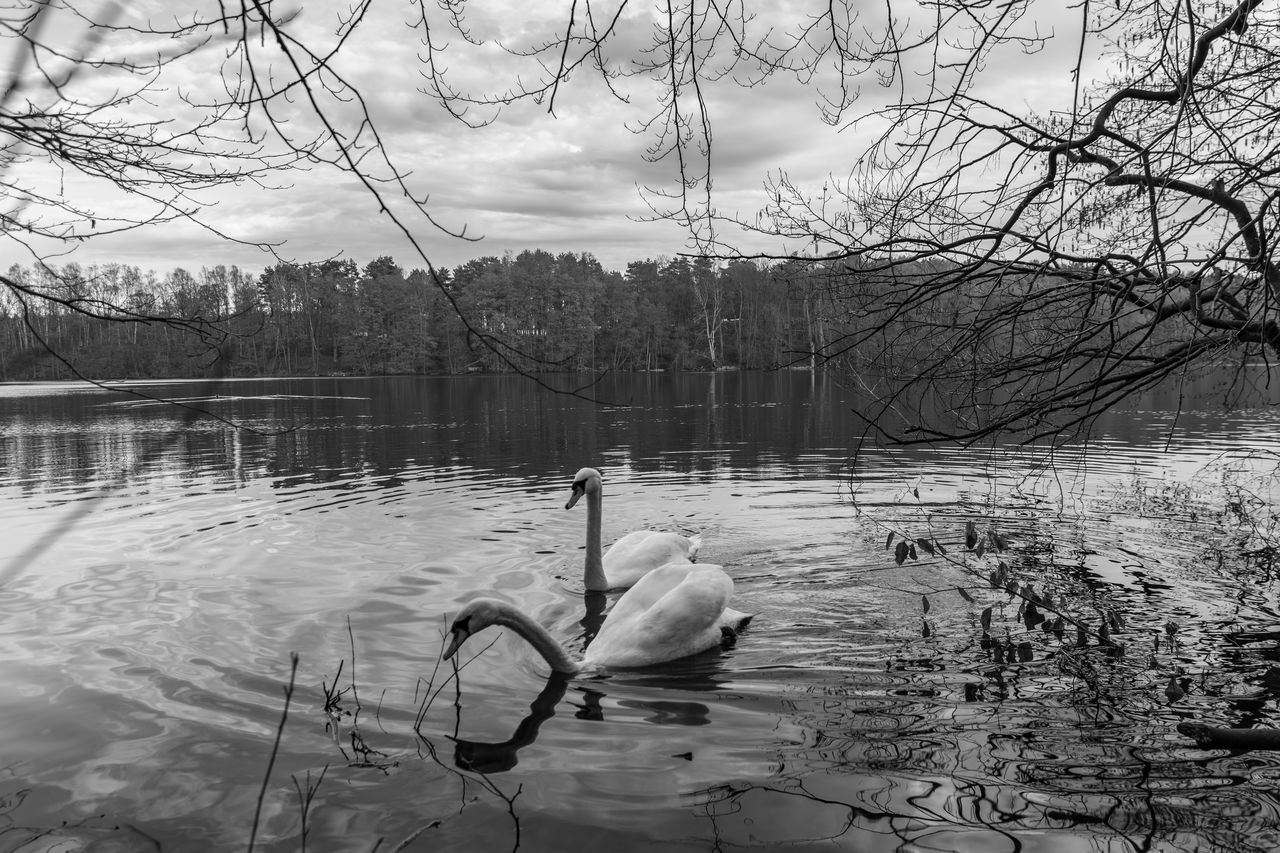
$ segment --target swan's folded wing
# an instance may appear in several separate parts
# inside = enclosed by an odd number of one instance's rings
[[[671,531],[636,531],[628,534],[613,544],[603,556],[604,568],[612,584],[622,586],[632,586],[641,577],[655,568],[674,561],[689,563],[698,551],[690,539]]]
[[[718,643],[720,622],[734,591],[733,581],[720,566],[690,564],[684,579],[651,606],[641,620],[652,634],[688,635],[708,629],[714,629]]]
[[[621,537],[607,548],[604,554],[605,561],[631,559],[633,554],[641,549],[646,541],[655,535],[658,531],[646,530],[639,530],[630,532]]]
[[[588,649],[587,660],[613,666],[643,666],[689,656],[714,647],[722,640],[720,621],[733,592],[733,582],[719,566],[689,564],[685,566],[664,566],[647,576],[621,599]]]
[[[654,606],[658,601],[686,580],[691,570],[700,569],[721,569],[717,565],[682,562],[663,565],[649,572],[642,577],[624,594],[618,600],[606,618],[619,622],[630,620]]]

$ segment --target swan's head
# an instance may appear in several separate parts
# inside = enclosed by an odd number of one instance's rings
[[[481,598],[469,602],[457,615],[450,630],[450,641],[443,655],[443,659],[448,660],[453,656],[468,637],[497,623],[500,619],[502,602],[492,599]]]
[[[599,471],[593,468],[585,467],[578,471],[574,478],[571,488],[571,495],[566,505],[566,509],[571,509],[583,495],[600,491],[602,484],[602,477]]]

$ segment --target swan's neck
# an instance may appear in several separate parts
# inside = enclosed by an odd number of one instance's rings
[[[601,511],[602,507],[602,486],[587,494],[587,528],[585,570],[585,590],[602,592],[609,589],[609,584],[604,572],[601,541],[602,529]]]
[[[499,617],[495,620],[497,624],[509,627],[531,644],[547,662],[555,672],[569,674],[577,673],[580,667],[569,655],[563,647],[539,624],[520,611],[510,607],[504,607],[499,612]]]

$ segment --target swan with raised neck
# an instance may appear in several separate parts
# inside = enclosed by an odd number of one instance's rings
[[[601,592],[632,587],[644,576],[655,568],[671,563],[689,563],[695,560],[702,543],[700,536],[686,537],[670,531],[634,531],[617,540],[605,553],[602,548],[602,511],[603,477],[597,469],[586,466],[577,472],[571,485],[571,494],[564,508],[571,509],[585,495],[588,510],[584,575],[585,588],[589,591]]]

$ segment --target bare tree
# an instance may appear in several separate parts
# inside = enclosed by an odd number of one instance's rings
[[[671,185],[648,188],[654,214],[678,220],[706,254],[792,258],[844,308],[815,343],[817,359],[881,379],[866,383],[878,401],[867,417],[876,429],[899,441],[974,440],[1000,432],[1040,439],[1083,426],[1125,397],[1214,358],[1269,359],[1280,342],[1275,306],[1280,287],[1271,235],[1276,232],[1278,78],[1274,45],[1280,10],[1259,0],[1084,0],[1066,7],[1050,0],[887,2],[877,11],[851,2],[824,4],[785,20],[772,8],[715,0],[665,0],[651,17],[623,3],[580,2],[523,45],[503,47],[530,63],[518,85],[478,94],[450,85],[443,58],[443,28],[476,46],[463,2],[447,4],[444,20],[432,22],[425,3],[418,5],[428,92],[464,121],[489,122],[503,106],[530,98],[554,110],[558,91],[580,70],[592,70],[619,96],[636,80],[658,88],[648,119],[635,129],[650,136],[649,159],[670,165]],[[757,219],[722,215],[714,203],[712,86],[765,86],[780,76],[810,85],[821,118],[864,141],[821,190],[774,175]],[[1027,87],[1037,66],[1061,69],[1060,97],[1027,105]],[[748,252],[730,236],[744,232],[774,238],[777,251]]]
[[[882,364],[899,369],[901,381],[884,385],[875,425],[900,441],[973,440],[998,432],[1043,439],[1088,426],[1097,415],[1136,392],[1214,359],[1269,360],[1280,343],[1275,311],[1280,277],[1271,240],[1276,229],[1278,96],[1273,37],[1278,10],[1250,0],[1231,4],[1167,2],[1085,3],[1075,8],[1073,98],[1058,110],[1020,111],[983,95],[981,71],[999,50],[1015,46],[1048,50],[1029,17],[1032,4],[939,4],[973,45],[945,67],[949,78],[859,119],[889,122],[848,183],[838,188],[845,206],[836,218],[815,207],[785,177],[776,183],[771,223],[777,232],[815,238],[830,249],[823,266],[838,289],[857,281],[864,315],[820,353],[831,360],[874,350]],[[898,46],[927,39],[954,44],[952,33],[938,25],[922,35],[890,28],[884,56],[900,62]]]

